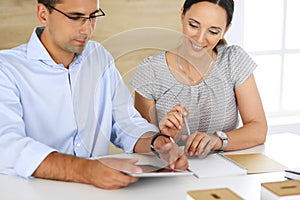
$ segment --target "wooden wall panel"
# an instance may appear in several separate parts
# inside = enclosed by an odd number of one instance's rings
[[[107,16],[99,21],[93,35],[93,39],[101,42],[113,35],[128,30],[135,28],[148,27],[162,27],[176,30],[180,30],[180,21],[179,12],[182,4],[182,0],[101,0],[100,3],[101,7],[106,12]],[[0,34],[1,38],[0,49],[10,48],[23,43],[27,42],[31,33],[33,28],[40,24],[36,18],[36,0],[0,0]]]
[[[183,0],[101,0],[100,3],[101,7],[105,12],[107,16],[99,20],[92,39],[100,42],[107,41],[115,35],[127,31],[138,28],[149,27],[157,27],[180,31],[181,27],[180,18],[180,7],[182,6]],[[1,40],[0,45],[0,49],[5,49],[14,47],[27,42],[32,32],[34,27],[38,26],[39,22],[36,17],[36,0],[0,0],[0,36]],[[127,84],[131,79],[135,68],[142,59],[157,52],[157,49],[142,49],[138,51],[127,52],[126,55],[116,58],[116,65]],[[117,148],[111,147],[111,152],[113,153],[120,152]],[[120,46],[125,45],[120,42]]]
[[[183,3],[183,0],[101,0],[100,3],[101,7],[107,15],[98,21],[95,31],[93,35],[92,39],[101,42],[109,40],[113,36],[133,29],[147,27],[158,27],[170,29],[178,32],[181,30],[180,15],[180,9]],[[0,45],[0,49],[7,49],[27,42],[31,34],[34,27],[40,25],[36,17],[36,0],[0,0],[0,36],[1,40]],[[146,49],[135,52],[130,52],[126,55],[116,59],[116,64],[122,75],[124,75],[138,64],[143,58],[157,51]]]

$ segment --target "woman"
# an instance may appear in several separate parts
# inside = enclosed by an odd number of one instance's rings
[[[185,142],[185,151],[188,155],[205,156],[212,151],[223,150],[228,151],[248,148],[265,143],[267,124],[265,114],[253,74],[256,64],[244,50],[237,46],[228,46],[223,38],[231,25],[234,8],[234,0],[186,0],[182,8],[181,19],[184,38],[181,46],[175,50],[161,52],[154,56],[146,59],[140,64],[130,85],[135,89],[135,106],[142,116],[150,122],[159,126],[163,133],[166,129],[172,130],[176,139],[180,136]],[[239,127],[239,112],[243,125]],[[199,67],[206,65],[205,71]],[[188,134],[182,136],[183,131]]]

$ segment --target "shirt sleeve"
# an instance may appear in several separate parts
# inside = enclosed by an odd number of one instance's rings
[[[131,82],[130,81],[130,85],[133,89],[144,97],[151,100],[153,100],[156,98],[152,95],[155,94],[155,88],[154,88],[156,84],[155,80],[155,75],[151,59],[154,57],[150,56],[142,61],[137,68],[134,76]]]
[[[134,107],[132,97],[127,87],[119,73],[112,61],[111,63],[109,76],[111,79],[113,87],[112,92],[112,110],[113,117],[112,121],[113,125],[111,140],[115,145],[121,148],[126,152],[130,153],[133,152],[134,147],[139,138],[146,132],[158,132],[158,128],[155,126],[147,122]]]
[[[257,66],[257,65],[254,61],[250,56],[250,55],[245,52],[241,47],[234,45],[230,47],[229,52],[229,62],[231,73],[231,78],[235,88],[237,87],[247,80],[252,73],[253,73]]]
[[[23,119],[22,105],[19,94],[17,85],[14,81],[13,76],[10,76],[8,71],[5,71],[3,66],[0,65],[0,159],[0,173],[12,175],[18,175],[26,178],[30,177],[47,155],[55,150],[26,136],[26,128]]]

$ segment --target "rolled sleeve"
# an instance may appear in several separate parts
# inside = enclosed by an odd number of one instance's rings
[[[132,123],[136,124],[134,126],[127,124],[128,126],[125,125],[121,127],[119,123],[114,125],[114,132],[120,133],[114,138],[112,138],[115,145],[121,148],[126,152],[128,153],[132,153],[137,142],[145,132],[157,132],[159,131],[157,127],[149,123],[141,118],[137,118],[137,119],[132,121]],[[123,127],[129,127],[127,128],[121,128]]]
[[[26,178],[30,177],[42,162],[50,153],[55,151],[55,150],[43,144],[36,142],[32,142],[29,144],[21,151],[20,156],[16,161],[15,170],[17,174],[25,178]]]

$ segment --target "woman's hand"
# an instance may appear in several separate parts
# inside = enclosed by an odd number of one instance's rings
[[[222,144],[220,138],[214,134],[213,135],[209,135],[203,132],[196,132],[189,136],[183,136],[183,139],[186,141],[184,150],[187,155],[192,156],[198,156],[201,158],[202,158],[206,157],[209,153],[215,149],[219,149],[216,146]],[[220,144],[218,144],[218,140],[220,143]]]
[[[179,105],[175,105],[161,120],[159,123],[159,127],[162,133],[163,133],[170,136],[176,141],[178,141],[180,138],[181,134],[180,134],[182,129],[184,125],[183,120],[183,114],[186,118],[188,114],[188,111],[186,107],[182,107]]]

